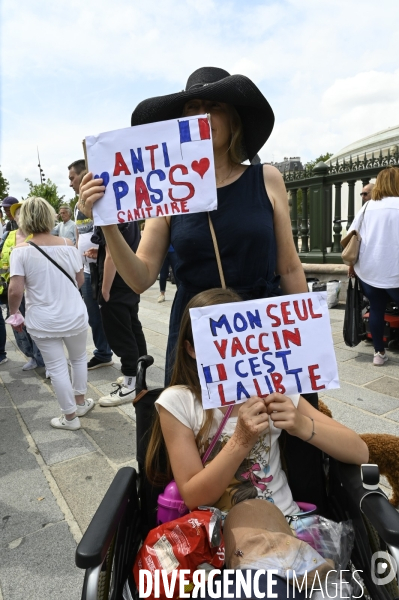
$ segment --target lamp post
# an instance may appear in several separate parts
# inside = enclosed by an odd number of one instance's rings
[[[41,184],[45,183],[46,180],[45,175],[41,167],[39,153],[38,147],[37,146],[38,164],[40,175]]]

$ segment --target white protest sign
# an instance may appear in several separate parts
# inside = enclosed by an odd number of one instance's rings
[[[96,203],[93,209],[94,221],[96,225],[107,225],[154,217],[209,211],[217,209],[217,198],[211,130],[207,115],[202,115],[136,126],[86,137],[85,141],[88,166],[95,177],[101,177],[106,187],[104,197]]]
[[[338,373],[327,304],[327,292],[315,292],[232,303],[190,309],[196,358],[202,393],[202,401],[204,409],[244,402],[251,396],[264,397],[275,391],[285,394],[307,393],[339,387]]]

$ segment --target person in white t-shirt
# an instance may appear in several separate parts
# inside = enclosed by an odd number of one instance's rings
[[[298,506],[294,500],[281,464],[278,439],[282,430],[315,446],[340,461],[357,464],[368,463],[368,449],[365,443],[356,433],[318,411],[298,394],[290,396],[274,393],[262,398],[252,397],[243,403],[236,405],[222,432],[220,440],[213,451],[205,468],[201,461],[201,456],[205,451],[218,427],[227,408],[204,411],[200,400],[201,394],[189,313],[189,308],[240,301],[235,292],[218,288],[202,292],[192,299],[185,310],[178,339],[176,357],[171,384],[160,396],[156,403],[158,415],[153,426],[146,459],[146,473],[150,481],[156,480],[160,443],[163,435],[166,446],[169,463],[166,478],[175,479],[181,496],[189,510],[201,505],[214,506],[226,512],[235,504],[249,498],[257,498],[272,502],[286,515],[298,512]]]
[[[351,225],[348,234],[352,229],[360,230],[361,240],[359,257],[354,267],[350,267],[348,275],[352,277],[356,274],[360,280],[363,291],[370,303],[369,325],[375,351],[373,361],[374,366],[382,366],[388,359],[384,345],[384,316],[387,302],[391,299],[399,304],[399,167],[389,167],[379,173],[371,193],[372,199],[367,202],[358,213]]]
[[[87,388],[87,365],[86,344],[88,324],[87,310],[78,288],[83,284],[83,266],[79,252],[69,239],[52,236],[50,232],[54,224],[55,211],[47,201],[38,197],[30,197],[23,202],[19,215],[21,229],[32,239],[27,243],[20,243],[11,251],[10,262],[9,311],[11,316],[18,314],[24,288],[26,301],[25,324],[28,332],[41,352],[51,379],[62,413],[61,417],[52,419],[50,424],[55,428],[75,430],[80,428],[80,417],[86,414],[95,406],[92,399],[84,399]],[[64,351],[64,343],[67,348],[72,372],[72,382],[69,376],[67,360]]]

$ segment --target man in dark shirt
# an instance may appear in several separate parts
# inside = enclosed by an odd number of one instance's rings
[[[101,229],[96,227],[92,241],[99,244],[97,260],[98,272],[98,298],[104,330],[108,341],[114,353],[121,358],[121,369],[123,377],[118,378],[114,391],[98,400],[101,406],[114,406],[130,402],[135,396],[135,389],[137,366],[137,359],[147,353],[146,341],[138,315],[140,296],[131,289],[117,272],[111,256],[105,243],[105,239]],[[135,252],[139,244],[140,238],[139,226],[136,222],[122,224],[118,226],[129,247]]]

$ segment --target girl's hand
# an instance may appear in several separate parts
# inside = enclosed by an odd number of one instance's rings
[[[312,420],[299,412],[292,402],[292,400],[286,396],[280,393],[272,393],[265,398],[265,403],[269,416],[273,423],[277,428],[285,430],[292,435],[305,439],[309,438],[311,434],[313,425]]]
[[[94,203],[103,197],[105,191],[105,187],[101,178],[95,179],[93,178],[93,174],[90,172],[83,177],[80,187],[78,209],[89,218],[92,218],[92,211]]]
[[[252,397],[240,406],[236,428],[232,437],[238,445],[250,448],[255,444],[261,434],[262,434],[269,428],[269,418],[264,400],[257,397]]]

